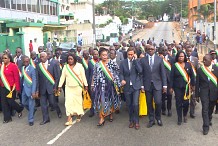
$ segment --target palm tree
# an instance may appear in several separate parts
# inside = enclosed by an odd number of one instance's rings
[[[208,21],[209,16],[212,16],[210,15],[214,13],[214,6],[211,4],[203,4],[205,5],[201,5],[200,8],[200,13],[203,17],[204,21]]]

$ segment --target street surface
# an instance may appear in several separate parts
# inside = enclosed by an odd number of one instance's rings
[[[2,112],[0,118],[0,146],[44,146],[48,144],[59,146],[71,146],[75,145],[80,146],[121,146],[119,145],[128,146],[195,146],[193,145],[202,146],[218,146],[218,115],[214,115],[212,120],[213,124],[210,128],[209,134],[205,136],[202,133],[201,104],[197,104],[196,111],[196,118],[194,119],[188,118],[188,123],[184,123],[180,126],[177,125],[177,119],[175,107],[175,99],[173,99],[173,104],[172,109],[173,115],[172,117],[162,116],[163,126],[161,127],[156,124],[151,128],[147,128],[148,117],[144,117],[140,118],[140,129],[138,130],[128,128],[129,123],[128,120],[128,115],[125,103],[124,102],[120,113],[114,115],[114,120],[111,124],[107,118],[104,126],[100,128],[96,126],[98,122],[98,116],[90,118],[88,116],[89,111],[83,116],[81,122],[68,127],[64,126],[66,120],[64,106],[64,98],[62,93],[59,104],[62,110],[63,116],[60,120],[55,111],[51,112],[49,110],[51,123],[41,126],[39,124],[42,120],[42,115],[40,107],[35,115],[35,121],[34,126],[30,127],[27,121],[27,111],[25,110],[21,119],[18,119],[17,115],[13,117],[13,121],[7,124],[2,123],[3,119]],[[147,40],[149,38],[155,37],[156,42],[158,45],[162,38],[168,42],[172,42],[174,40],[179,41],[179,38],[175,32],[175,38],[172,38],[172,23],[168,22],[160,22],[154,27],[148,30],[147,29],[133,38],[136,39],[138,38]]]

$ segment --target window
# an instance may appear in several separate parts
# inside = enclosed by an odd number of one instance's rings
[[[22,10],[22,0],[17,0],[17,10]]]
[[[50,12],[49,14],[52,15],[53,13],[53,2],[49,2]]]
[[[12,9],[16,10],[16,1],[18,0],[12,0],[12,4],[10,5],[12,5]]]
[[[21,0],[22,2],[22,9],[23,11],[27,11],[27,9],[26,0]]]
[[[53,15],[57,15],[57,5],[58,4],[54,3],[53,10]]]
[[[10,9],[11,7],[11,0],[5,0],[5,8],[6,8]]]
[[[32,12],[37,12],[37,0],[31,0],[32,10]]]
[[[0,1],[0,6],[1,8],[5,8],[5,1],[3,0]]]

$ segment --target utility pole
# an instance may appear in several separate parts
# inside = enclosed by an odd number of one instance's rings
[[[95,22],[95,0],[92,0],[93,14],[93,22],[92,26],[93,30],[93,48],[94,48],[96,41],[96,35]]]
[[[216,50],[216,16],[217,4],[216,0],[214,0],[214,50]]]
[[[181,15],[180,19],[181,25],[181,38],[183,41],[183,37],[184,33],[183,28],[182,15],[182,0],[180,0],[181,2]]]

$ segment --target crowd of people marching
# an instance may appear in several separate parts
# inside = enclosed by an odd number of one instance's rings
[[[171,43],[162,40],[158,47],[153,38],[146,41],[139,39],[135,42],[130,39],[128,43],[122,42],[121,44],[118,42],[107,48],[103,47],[98,43],[96,48],[91,48],[82,50],[81,46],[77,46],[76,50],[72,49],[67,52],[62,52],[61,48],[57,48],[54,53],[49,51],[44,51],[43,47],[38,47],[38,54],[32,50],[29,57],[22,54],[22,49],[18,47],[14,59],[8,48],[1,56],[1,75],[0,86],[1,108],[4,119],[3,124],[12,121],[12,117],[17,112],[20,119],[22,116],[22,112],[25,107],[28,111],[28,122],[30,126],[34,126],[34,114],[41,105],[43,120],[40,125],[50,122],[49,109],[57,112],[58,119],[62,117],[62,112],[59,107],[59,101],[58,97],[62,91],[64,92],[67,121],[65,125],[72,125],[72,117],[75,116],[78,123],[84,114],[82,92],[87,91],[91,97],[92,105],[90,109],[89,118],[97,114],[100,117],[97,126],[104,126],[106,117],[112,122],[114,112],[119,113],[122,99],[128,108],[129,118],[129,128],[139,129],[139,106],[139,99],[142,93],[146,99],[148,114],[149,121],[146,127],[151,128],[157,121],[157,125],[164,126],[160,115],[172,116],[172,98],[175,94],[176,110],[178,119],[177,124],[188,123],[188,112],[191,118],[195,118],[195,107],[200,98],[202,106],[203,128],[203,134],[206,135],[212,122],[212,114],[217,103],[218,92],[217,81],[218,75],[217,52],[212,50],[205,55],[203,59],[203,64],[200,63],[196,47],[188,41],[178,44],[174,41]],[[16,98],[20,98],[20,104],[16,103]]]

